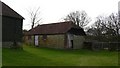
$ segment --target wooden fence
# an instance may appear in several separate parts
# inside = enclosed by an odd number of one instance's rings
[[[84,42],[84,48],[95,50],[95,51],[105,49],[103,50],[108,50],[112,51],[116,50],[114,51],[120,51],[120,42]]]

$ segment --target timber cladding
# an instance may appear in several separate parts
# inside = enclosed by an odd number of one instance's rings
[[[2,18],[2,23],[3,21],[2,26],[2,31],[3,29],[2,34],[2,40],[6,42],[7,40],[7,42],[17,40],[15,41],[21,42],[22,40],[22,34],[23,36],[22,31],[22,19],[13,18],[4,16]]]
[[[20,47],[18,46],[22,44],[20,44],[22,41],[22,37],[23,35],[22,30],[23,20],[24,18],[11,8],[7,5],[4,3],[0,1],[0,2],[2,5],[2,12],[0,12],[0,16],[2,16],[2,43],[3,41],[2,47],[9,47],[7,48],[11,47],[15,48],[14,47],[16,48],[17,47]]]

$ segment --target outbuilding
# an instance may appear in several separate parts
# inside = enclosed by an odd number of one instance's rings
[[[38,25],[38,26],[28,31],[26,35],[25,41],[26,43],[41,47],[55,48],[62,49],[67,49],[65,48],[70,49],[79,49],[83,47],[83,43],[85,39],[84,38],[85,34],[84,30],[76,25],[72,22],[70,21],[66,21],[68,22],[61,22],[49,24]]]
[[[19,46],[22,41],[22,37],[23,35],[22,30],[23,20],[24,18],[11,8],[7,5],[4,3],[0,1],[0,4],[3,4],[1,5],[2,7],[2,13],[1,11],[0,16],[2,16],[2,47],[16,47],[17,46],[18,48],[18,44]]]

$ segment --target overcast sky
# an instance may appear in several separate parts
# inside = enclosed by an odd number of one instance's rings
[[[23,23],[23,29],[29,29],[31,28],[30,24],[31,25],[28,11],[26,10],[33,9],[40,7],[41,15],[40,17],[43,19],[41,20],[43,24],[50,23],[58,22],[62,21],[63,16],[64,17],[71,12],[74,11],[79,10],[77,11],[84,10],[87,12],[88,16],[90,16],[91,17],[93,21],[91,23],[94,21],[95,17],[97,17],[99,15],[108,15],[112,13],[113,12],[117,12],[118,10],[118,1],[120,1],[120,0],[1,0],[8,5],[13,9],[16,11],[25,18],[24,22]]]

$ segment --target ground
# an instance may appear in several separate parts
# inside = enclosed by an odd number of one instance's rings
[[[0,68],[2,65],[2,48],[0,46]]]
[[[118,52],[102,51],[94,51],[82,49],[80,50],[61,50],[57,49],[43,48],[39,48],[31,46],[28,46],[24,45],[23,48],[23,50],[19,49],[5,49],[4,47],[3,51],[3,55],[2,58],[3,62],[3,66],[118,66]]]

